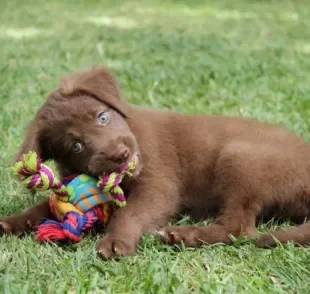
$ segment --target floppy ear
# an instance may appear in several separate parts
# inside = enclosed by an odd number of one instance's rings
[[[24,140],[18,152],[15,157],[15,161],[16,161],[20,160],[22,156],[30,151],[35,151],[42,159],[44,161],[50,158],[48,151],[49,150],[45,150],[42,146],[41,132],[37,122],[34,118],[28,125],[26,129]]]
[[[78,72],[70,76],[64,77],[61,81],[59,90],[61,94],[66,96],[70,96],[78,94],[85,94],[91,96],[96,99],[106,104],[115,110],[119,112],[122,116],[127,117],[126,104],[120,97],[120,91],[118,86],[112,75],[104,67],[100,66],[101,67],[94,67],[88,71],[84,71]]]
[[[20,147],[19,152],[16,154],[15,159],[16,161],[20,160],[22,156],[30,151],[34,151],[40,154],[39,146],[37,138],[38,131],[38,127],[36,121],[34,120],[32,120],[28,125],[25,131],[24,141]]]

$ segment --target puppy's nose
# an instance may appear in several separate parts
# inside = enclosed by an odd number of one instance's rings
[[[117,162],[121,161],[125,161],[127,160],[129,156],[129,152],[128,148],[124,145],[120,145],[116,151],[116,152],[113,153],[110,158],[114,161],[118,161]]]

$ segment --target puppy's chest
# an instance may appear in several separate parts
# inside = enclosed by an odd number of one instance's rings
[[[210,217],[217,217],[219,210],[221,201],[218,195],[214,195],[210,189],[196,189],[188,189],[184,191],[181,196],[182,202],[182,211],[190,215],[193,219],[198,220],[204,219]]]
[[[189,173],[185,176],[183,189],[181,189],[181,194],[182,208],[194,218],[199,219],[214,216],[218,213],[220,202],[219,197],[212,192],[213,176],[212,171],[205,170],[196,170]]]

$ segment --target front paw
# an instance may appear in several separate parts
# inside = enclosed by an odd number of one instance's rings
[[[3,221],[0,217],[0,234],[11,233],[12,231],[12,225],[8,222],[4,220]]]
[[[24,218],[19,216],[11,216],[7,217],[0,217],[0,235],[2,234],[6,234],[10,233],[15,235],[19,235],[26,231],[30,230],[33,226],[30,220]]]
[[[96,243],[96,252],[98,256],[106,260],[119,257],[122,256],[126,256],[134,254],[136,251],[137,246],[135,241],[129,239],[123,240],[121,238],[108,235],[107,235],[102,238]]]

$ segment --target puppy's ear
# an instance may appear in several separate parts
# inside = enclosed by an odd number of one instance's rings
[[[21,159],[23,155],[29,152],[30,151],[34,151],[41,157],[43,161],[44,161],[50,158],[49,157],[47,151],[42,150],[42,149],[40,129],[36,120],[37,119],[33,119],[28,125],[25,133],[24,140],[18,152],[15,157],[15,161],[17,161]]]
[[[91,96],[96,99],[106,104],[115,110],[119,112],[122,116],[127,117],[126,103],[121,100],[120,95],[120,91],[117,83],[111,74],[104,67],[100,66],[101,67],[94,67],[87,71],[82,71],[70,76],[64,77],[61,81],[59,90],[62,95],[66,96],[70,96],[78,94],[85,94]]]
[[[30,151],[34,151],[38,153],[39,155],[39,148],[37,140],[37,132],[38,128],[35,120],[32,120],[28,125],[25,131],[24,141],[23,142],[19,149],[18,153],[16,154],[15,159],[17,161],[21,159],[23,155],[29,152]]]

